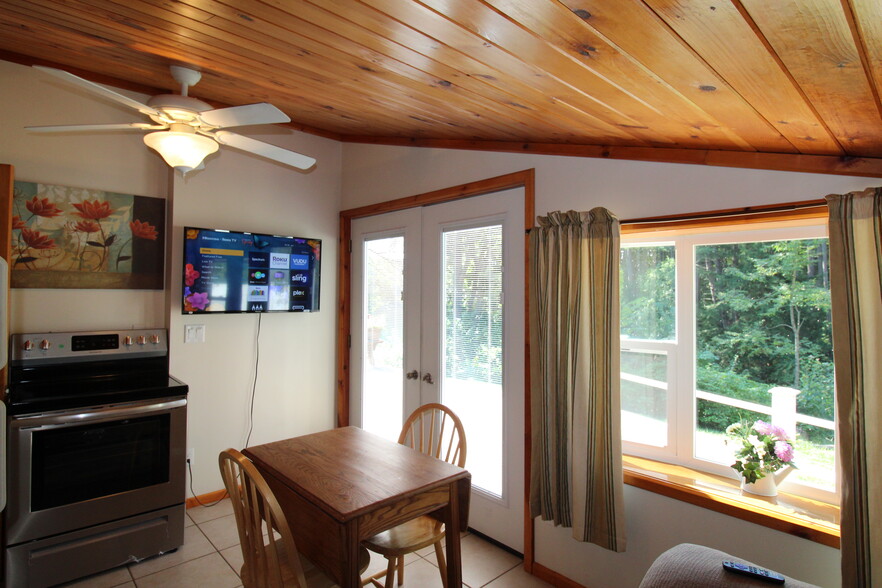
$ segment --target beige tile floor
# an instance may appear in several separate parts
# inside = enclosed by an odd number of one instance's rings
[[[238,573],[242,560],[235,520],[229,499],[211,507],[196,507],[187,511],[184,545],[175,552],[145,560],[139,563],[121,567],[64,585],[79,588],[158,588],[185,587],[236,588],[242,586]],[[550,585],[524,572],[520,558],[499,548],[475,535],[465,534],[462,540],[463,585],[469,588],[536,588]],[[405,588],[438,588],[442,586],[433,549],[430,547],[405,558]],[[385,568],[385,559],[373,553],[366,576]],[[327,584],[320,584],[309,588],[327,588]]]

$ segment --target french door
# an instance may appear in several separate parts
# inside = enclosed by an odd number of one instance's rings
[[[357,219],[352,224],[351,423],[396,441],[405,417],[422,404],[439,401],[452,409],[464,423],[467,441],[467,468],[472,474],[473,489],[469,526],[519,551],[523,551],[524,316],[524,190],[518,187],[482,196]]]

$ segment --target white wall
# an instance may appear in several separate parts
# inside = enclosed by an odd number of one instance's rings
[[[241,448],[245,441],[255,363],[256,315],[188,316],[180,314],[182,226],[188,225],[320,238],[323,242],[321,312],[310,314],[269,314],[262,317],[259,376],[256,388],[252,445],[333,427],[334,419],[334,359],[336,272],[341,150],[340,143],[277,127],[240,130],[244,134],[317,157],[319,165],[309,174],[225,148],[206,161],[206,168],[183,179],[142,143],[142,132],[62,135],[33,135],[21,130],[28,125],[128,122],[142,120],[141,115],[111,102],[105,102],[27,67],[0,61],[0,163],[13,164],[17,179],[168,198],[169,218],[167,226],[174,240],[168,259],[165,291],[15,289],[11,294],[10,332],[53,331],[159,327],[170,327],[171,373],[190,385],[188,444],[194,451],[194,491],[201,494],[223,488],[217,468],[217,452],[228,447]],[[193,323],[206,325],[206,343],[183,345],[183,325]]]
[[[820,198],[829,193],[851,191],[882,183],[877,179],[595,159],[378,146],[350,144],[344,145],[343,176],[343,208],[350,208],[421,193],[530,168],[536,168],[536,213],[541,215],[554,210],[584,210],[605,205],[621,219],[625,219]],[[838,550],[632,487],[625,487],[628,550],[620,555],[570,539],[570,530],[539,521],[536,525],[536,562],[591,588],[624,588],[637,585],[648,566],[663,550],[682,542],[694,542],[725,550],[788,574],[829,588],[840,586]]]
[[[206,169],[183,178],[175,174],[173,203],[174,217],[170,317],[172,352],[171,373],[189,384],[189,444],[194,450],[194,490],[197,495],[222,488],[217,465],[217,453],[227,447],[242,448],[246,439],[257,350],[258,315],[181,315],[181,266],[183,226],[194,226],[317,238],[322,240],[321,310],[316,313],[270,313],[260,316],[259,370],[254,403],[254,426],[250,446],[334,427],[335,396],[336,272],[341,144],[300,133],[281,131],[270,134],[247,133],[253,137],[311,155],[319,162],[308,174],[224,148],[206,163]],[[184,325],[205,324],[206,342],[184,344]]]
[[[15,179],[154,197],[166,198],[167,168],[159,156],[145,147],[140,132],[62,135],[41,135],[25,132],[22,127],[59,124],[114,123],[138,120],[139,114],[121,106],[95,99],[84,92],[64,85],[30,68],[0,60],[0,163],[15,165]],[[145,328],[165,325],[165,302],[162,290],[102,290],[14,289],[11,293],[10,332],[61,331],[83,329]]]

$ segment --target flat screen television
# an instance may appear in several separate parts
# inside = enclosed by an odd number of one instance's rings
[[[224,230],[184,227],[182,313],[187,314],[262,312],[314,312],[319,310],[320,291],[321,243],[319,239],[280,236]]]

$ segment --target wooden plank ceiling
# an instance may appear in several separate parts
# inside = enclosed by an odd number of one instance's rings
[[[286,112],[300,129],[345,141],[492,149],[688,161],[786,169],[801,169],[872,175],[882,172],[882,2],[876,0],[323,0],[0,0],[0,58],[26,63],[51,64],[86,77],[154,94],[177,90],[167,68],[171,63],[201,69],[204,78],[190,93],[211,103],[235,105],[267,100]],[[70,124],[89,123],[72,115]]]

